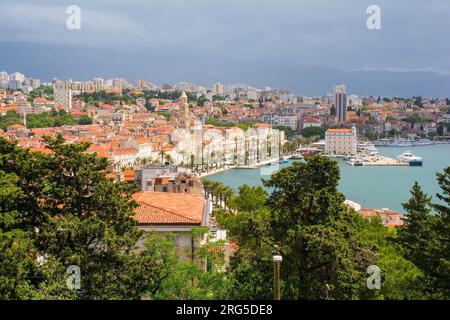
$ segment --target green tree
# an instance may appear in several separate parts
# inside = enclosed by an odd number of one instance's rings
[[[309,127],[302,129],[302,136],[307,138],[309,137],[318,136],[322,139],[326,138],[325,137],[326,128],[320,127],[310,126],[312,127]]]
[[[435,225],[436,235],[436,245],[433,251],[435,259],[434,269],[429,270],[435,281],[433,281],[435,287],[438,291],[438,296],[448,299],[450,296],[450,167],[446,167],[444,171],[437,174],[437,180],[442,192],[436,196],[442,203],[434,203],[433,207],[437,213]]]
[[[375,261],[375,253],[359,232],[354,220],[363,219],[344,204],[345,197],[338,191],[339,169],[336,162],[325,157],[315,156],[307,158],[305,163],[299,162],[274,174],[271,179],[263,183],[273,192],[268,197],[262,190],[245,187],[241,188],[239,196],[232,201],[239,213],[235,215],[220,214],[218,220],[229,228],[231,237],[238,243],[239,249],[232,260],[231,269],[236,282],[236,296],[240,298],[251,298],[268,299],[272,298],[272,252],[277,245],[283,257],[282,270],[282,297],[288,299],[356,299],[366,292],[366,267]]]
[[[65,144],[61,136],[56,139],[45,138],[52,155],[32,153],[0,138],[0,166],[2,182],[0,196],[0,227],[2,281],[0,296],[18,299],[29,297],[51,299],[65,298],[90,299],[138,299],[147,294],[152,284],[158,277],[162,262],[134,251],[135,246],[142,235],[132,217],[136,204],[131,198],[133,187],[107,178],[108,160],[85,152],[90,144]],[[71,291],[66,286],[66,267],[77,264],[81,270],[81,291]]]
[[[422,292],[425,297],[436,299],[448,299],[450,295],[450,193],[450,167],[447,167],[443,172],[437,174],[438,183],[442,190],[442,194],[438,194],[437,196],[441,203],[431,203],[431,198],[425,194],[416,182],[411,192],[412,196],[408,202],[404,204],[407,214],[405,218],[405,226],[399,232],[399,236],[398,240],[402,247],[404,257],[414,263],[423,273],[423,281]]]
[[[92,124],[92,120],[89,116],[85,115],[83,115],[79,118],[78,123],[80,125],[88,125]]]

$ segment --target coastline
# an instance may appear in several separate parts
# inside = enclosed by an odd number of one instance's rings
[[[260,162],[254,165],[249,165],[245,166],[239,165],[234,165],[221,168],[217,169],[214,169],[204,173],[200,174],[199,177],[202,178],[213,175],[219,173],[234,169],[256,169],[271,163],[277,162],[278,164],[278,159],[270,159],[272,160],[268,160]]]

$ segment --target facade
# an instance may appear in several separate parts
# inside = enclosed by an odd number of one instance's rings
[[[295,115],[285,115],[269,114],[265,114],[260,117],[260,119],[264,122],[269,124],[273,126],[281,126],[288,127],[295,131],[298,127],[298,117]]]
[[[325,153],[330,155],[349,156],[353,156],[357,154],[357,137],[356,128],[354,127],[351,129],[330,129],[326,131],[325,138]]]
[[[215,83],[213,87],[213,91],[215,95],[220,95],[220,96],[224,94],[224,88],[222,84],[218,82],[216,83]]]
[[[205,199],[203,195],[190,194],[151,192],[141,192],[133,195],[133,199],[140,205],[136,208],[134,217],[138,223],[138,227],[144,231],[146,236],[156,235],[157,236],[166,236],[170,234],[182,261],[193,261],[195,253],[204,242],[206,238],[197,239],[193,233],[194,229],[200,227],[209,227],[212,210],[212,206],[209,200]],[[144,239],[137,244],[138,248],[144,248]]]
[[[189,169],[170,165],[148,165],[139,170],[136,171],[136,179],[141,188],[142,191],[151,192],[163,192],[180,193],[203,194],[203,187],[199,177],[192,175]]]
[[[345,122],[347,110],[347,100],[346,89],[344,85],[337,85],[335,88],[335,103],[336,109],[337,123],[341,123]]]
[[[72,108],[72,95],[73,97],[72,89],[66,87],[62,85],[56,84],[54,86],[54,92],[55,106],[64,106],[69,112]]]
[[[310,127],[321,127],[321,121],[319,119],[313,118],[305,118],[303,122],[303,129]]]

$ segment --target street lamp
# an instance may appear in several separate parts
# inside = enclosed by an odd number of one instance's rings
[[[275,247],[275,249],[273,252],[274,272],[274,300],[279,300],[281,299],[280,280],[280,270],[282,258],[282,256],[280,255],[278,247]]]

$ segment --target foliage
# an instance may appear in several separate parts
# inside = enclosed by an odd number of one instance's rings
[[[78,124],[83,125],[92,123],[92,119],[85,115],[81,116],[78,122],[73,116],[69,114],[64,110],[53,110],[50,112],[45,112],[38,114],[27,114],[27,128],[40,128],[59,127],[65,125],[74,125]],[[0,129],[6,130],[8,126],[15,124],[19,124],[22,122],[19,115],[16,111],[8,111],[5,116],[0,116]]]
[[[285,137],[289,139],[290,138],[294,135],[294,131],[289,127],[283,126],[275,126],[272,128],[277,129],[284,132],[285,133]]]
[[[188,263],[182,262],[169,237],[149,237],[144,248],[137,249],[137,244],[145,240],[145,235],[137,227],[133,216],[136,205],[131,196],[135,190],[133,186],[107,178],[108,160],[86,152],[89,143],[66,144],[59,135],[56,139],[44,138],[52,154],[31,153],[27,150],[17,147],[15,143],[0,138],[0,299],[157,299],[162,298],[217,299],[226,297],[233,280],[223,272],[224,258],[222,253],[223,243],[212,242],[200,247],[195,259]],[[81,290],[71,290],[66,286],[67,275],[66,268],[71,265],[79,266],[81,273]],[[199,229],[193,233],[197,243],[207,230]],[[213,268],[206,272],[200,267],[199,261],[204,261]]]
[[[313,126],[309,127],[302,129],[302,136],[306,138],[315,137],[313,136],[318,136],[321,138],[319,139],[324,139],[325,137],[326,128],[320,127]]]
[[[218,127],[238,127],[245,131],[247,130],[251,127],[256,124],[256,122],[252,122],[236,123],[220,122],[212,118],[211,118],[207,120],[206,119],[206,124],[211,125]]]
[[[437,174],[438,183],[442,189],[442,193],[436,196],[442,203],[432,203],[431,198],[425,194],[417,183],[413,187],[411,191],[411,199],[403,205],[408,214],[405,217],[405,226],[399,232],[399,236],[398,241],[402,247],[403,256],[416,265],[423,272],[421,293],[428,298],[439,299],[448,299],[450,296],[450,184],[450,167],[447,167],[443,172]]]
[[[9,112],[8,110],[4,116],[0,115],[0,129],[4,130],[4,131],[10,126],[16,124],[20,124],[21,122],[20,116],[19,115],[16,111],[10,110]]]
[[[87,115],[81,115],[78,121],[79,126],[80,125],[89,125],[93,123],[92,119]]]

